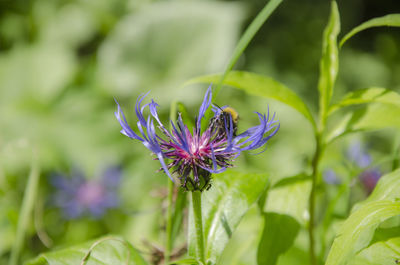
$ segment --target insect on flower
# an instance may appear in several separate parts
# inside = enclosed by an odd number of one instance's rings
[[[210,126],[215,126],[219,128],[219,133],[223,133],[228,130],[229,132],[230,128],[230,123],[227,122],[232,118],[233,136],[237,136],[237,130],[239,115],[233,108],[228,106],[223,106],[225,107],[221,108],[217,106],[217,108],[213,108],[215,115],[210,121]]]
[[[177,175],[183,187],[188,190],[203,190],[210,187],[211,174],[220,173],[233,166],[232,162],[239,156],[242,151],[254,150],[264,146],[270,138],[276,134],[279,128],[279,122],[274,120],[275,115],[270,119],[269,110],[267,115],[256,112],[260,124],[251,128],[236,136],[237,118],[228,108],[218,108],[213,105],[214,116],[210,121],[206,129],[201,132],[201,121],[211,105],[212,93],[210,85],[200,107],[198,115],[195,120],[195,124],[192,133],[184,123],[180,113],[176,122],[171,121],[172,131],[167,130],[160,120],[157,111],[158,104],[153,100],[149,103],[141,105],[148,93],[139,97],[136,102],[135,111],[138,119],[137,126],[139,133],[134,132],[129,125],[121,108],[117,101],[118,109],[115,115],[122,127],[121,133],[133,139],[139,140],[154,154],[161,164],[163,170],[173,182],[173,175]],[[143,113],[146,107],[151,114],[145,118]],[[170,164],[166,164],[165,159],[171,160]],[[160,132],[156,132],[155,121]]]

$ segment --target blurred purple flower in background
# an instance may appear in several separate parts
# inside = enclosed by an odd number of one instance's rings
[[[180,114],[176,123],[170,121],[173,129],[170,131],[162,124],[158,116],[157,110],[158,104],[153,101],[142,106],[142,102],[147,94],[140,96],[136,103],[135,109],[138,120],[137,125],[140,134],[135,133],[128,124],[122,110],[117,101],[118,111],[114,113],[122,128],[121,133],[133,139],[139,140],[150,150],[156,155],[161,164],[163,171],[174,181],[169,169],[173,168],[173,172],[178,174],[181,181],[181,185],[187,189],[194,190],[202,190],[209,187],[209,182],[211,178],[211,173],[220,173],[231,167],[234,160],[243,151],[257,149],[265,145],[270,138],[275,135],[279,128],[279,122],[274,120],[275,114],[270,121],[269,112],[267,115],[256,112],[259,118],[260,124],[249,129],[239,135],[235,136],[236,125],[231,114],[228,114],[213,107],[214,115],[204,132],[201,132],[201,121],[204,117],[207,110],[211,105],[212,94],[211,85],[207,91],[201,106],[192,133],[184,123]],[[146,120],[143,114],[143,110],[148,107],[150,114]],[[154,119],[163,135],[156,133],[154,124]],[[167,165],[164,159],[172,159],[171,163]]]
[[[116,167],[110,167],[102,173],[101,177],[97,179],[88,179],[80,172],[74,172],[71,177],[59,174],[51,176],[51,184],[57,189],[53,195],[53,204],[61,209],[65,218],[70,219],[74,219],[86,215],[95,218],[99,218],[103,216],[108,209],[117,207],[119,204],[119,199],[117,194],[117,190],[120,184],[121,172],[120,168]]]
[[[333,185],[339,185],[341,184],[341,180],[340,179],[337,175],[335,171],[331,169],[328,169],[323,171],[323,180],[327,183]]]
[[[370,156],[362,145],[360,141],[354,141],[350,146],[347,151],[347,157],[353,162],[360,168],[365,168],[369,166],[370,165],[372,161],[371,156]]]
[[[370,155],[365,148],[359,141],[354,141],[350,146],[347,152],[347,155],[351,162],[353,162],[361,169],[365,169],[359,174],[359,179],[364,188],[368,194],[372,192],[376,185],[382,175],[379,169],[375,167],[367,168],[372,164],[372,159]]]
[[[372,192],[374,189],[377,183],[381,177],[382,175],[379,169],[377,168],[373,168],[371,169],[367,169],[362,172],[359,176],[359,178],[364,187],[368,194]]]

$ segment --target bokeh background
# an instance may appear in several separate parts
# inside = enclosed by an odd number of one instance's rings
[[[156,173],[160,164],[153,160],[144,146],[120,134],[120,126],[114,116],[116,108],[114,98],[120,102],[131,124],[135,123],[134,104],[140,94],[150,91],[149,97],[159,103],[162,120],[168,121],[170,104],[174,101],[183,102],[192,118],[196,114],[207,85],[182,86],[185,81],[199,75],[222,72],[241,34],[266,3],[259,0],[223,1],[82,0],[66,1],[56,0],[1,0],[0,5],[0,264],[6,264],[15,237],[17,221],[32,160],[36,160],[40,168],[40,182],[34,213],[22,254],[23,261],[51,248],[73,244],[108,233],[121,234],[144,253],[150,252],[144,239],[156,245],[163,245],[163,211],[167,179],[162,173]],[[317,85],[322,32],[328,18],[330,3],[325,0],[286,0],[277,10],[257,34],[237,64],[236,69],[251,71],[273,77],[297,92],[315,112],[317,105]],[[252,97],[239,90],[224,87],[215,103],[234,107],[240,114],[239,132],[258,121],[253,111],[266,112],[268,107],[277,114],[281,124],[280,133],[270,141],[268,151],[258,156],[246,155],[237,162],[240,170],[269,172],[273,183],[306,170],[314,148],[310,125],[297,113],[288,107],[274,101]],[[340,52],[340,70],[334,100],[349,91],[376,86],[400,91],[400,30],[393,28],[376,28],[364,32],[349,40]],[[121,175],[117,189],[118,204],[96,217],[87,213],[73,218],[66,216],[54,201],[59,188],[54,185],[54,177],[60,175],[70,179],[80,176],[95,182],[109,167],[118,167]],[[331,147],[323,162],[325,168],[335,168],[345,178],[347,173],[341,167],[344,152],[354,139],[366,144],[374,160],[382,159],[391,152],[396,133],[390,129],[383,132],[368,133],[361,138],[356,135],[342,140]],[[344,0],[338,2],[342,25],[341,36],[357,25],[371,18],[400,11],[400,1]],[[250,213],[242,223],[226,251],[226,257],[241,242],[246,242],[242,257],[243,264],[253,264],[256,244],[261,228],[261,220]],[[296,257],[307,257],[301,247],[292,251]],[[294,265],[289,252],[280,262]],[[383,163],[381,170],[386,170],[391,166]],[[182,232],[179,238],[183,245],[185,236]],[[360,192],[353,201],[367,194]]]

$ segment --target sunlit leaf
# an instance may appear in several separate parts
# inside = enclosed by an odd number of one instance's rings
[[[374,244],[363,250],[354,257],[348,264],[351,265],[374,265],[387,264],[391,264],[395,265],[400,263],[400,237],[396,237],[385,241],[378,242]]]
[[[265,212],[272,212],[281,214],[285,214],[294,218],[298,222],[303,225],[305,225],[309,218],[308,206],[308,202],[311,189],[311,180],[302,175],[288,178],[282,180],[276,184],[274,186],[269,192],[267,201],[266,205],[264,209]]]
[[[383,88],[372,87],[372,88],[363,89],[357,90],[348,94],[338,103],[334,105],[333,104],[329,110],[329,113],[332,113],[342,107],[353,105],[363,104],[376,102],[388,104],[392,104],[400,107],[400,94],[394,91]]]
[[[120,264],[139,265],[145,265],[147,264],[136,249],[135,249],[126,241],[117,237],[111,236],[107,236],[97,240],[55,251],[42,254],[32,261],[28,261],[25,265],[69,265],[73,264],[97,265]]]
[[[388,26],[395,27],[400,27],[400,14],[391,14],[382,17],[374,18],[365,22],[360,25],[356,27],[344,36],[340,42],[340,46],[341,46],[350,38],[359,32],[364,31],[362,30],[368,29],[374,27]]]
[[[340,31],[340,19],[338,10],[336,2],[332,1],[330,18],[328,24],[325,29],[323,35],[322,51],[322,55],[320,63],[320,74],[318,86],[319,91],[320,95],[320,105],[321,117],[324,119],[330,103],[333,92],[334,86],[338,71],[338,59],[337,36]]]
[[[213,181],[211,190],[203,192],[203,221],[206,249],[206,259],[214,265],[222,253],[232,234],[243,216],[248,210],[251,205],[256,202],[268,185],[268,176],[264,174],[241,173],[230,170],[225,173],[215,175]],[[194,246],[195,238],[194,227],[194,223],[189,220],[189,254],[195,256]]]
[[[277,263],[278,257],[289,249],[292,245],[300,229],[300,225],[297,220],[292,217],[288,215],[283,214],[271,213],[263,213],[264,221],[264,228],[260,242],[258,247],[257,258],[258,264],[266,264],[273,265]]]
[[[272,98],[290,106],[300,113],[315,126],[314,120],[308,108],[300,97],[294,92],[281,83],[269,77],[260,75],[253,73],[241,71],[233,71],[227,75],[223,82],[224,85],[228,85],[242,90],[251,95],[267,98]],[[221,75],[208,75],[195,78],[187,82],[186,84],[199,83],[215,83],[220,79]]]
[[[371,202],[382,200],[392,200],[400,198],[400,169],[392,172],[381,177],[371,195],[365,200],[355,205],[353,210],[359,209],[361,207]]]
[[[188,259],[183,259],[175,261],[169,263],[170,265],[177,264],[199,264],[197,260],[193,258],[186,258]]]
[[[376,130],[390,128],[400,128],[400,107],[392,104],[378,103],[373,103],[366,106],[352,111],[342,116],[341,119],[326,138],[326,141],[329,142],[333,140],[346,134],[358,131]]]
[[[374,232],[378,225],[387,219],[394,216],[400,215],[400,202],[396,201],[382,200],[384,201],[377,201],[366,204],[356,211],[345,221],[333,243],[327,259],[326,265],[338,265],[345,264],[359,251],[366,247],[372,239]]]
[[[179,188],[172,215],[172,227],[171,240],[171,244],[173,244],[178,235],[178,234],[182,227],[182,225],[184,218],[185,212],[185,208],[187,204],[187,192]]]

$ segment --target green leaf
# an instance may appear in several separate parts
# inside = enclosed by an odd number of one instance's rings
[[[356,27],[344,36],[340,42],[340,46],[341,46],[350,38],[359,32],[360,32],[366,29],[374,27],[388,26],[395,27],[400,27],[400,14],[390,14],[385,16],[371,19],[367,21]]]
[[[400,107],[400,94],[394,91],[383,88],[373,87],[371,88],[357,90],[353,92],[348,93],[340,102],[336,104],[331,106],[329,110],[329,114],[330,114],[343,107],[354,105],[370,103],[378,102],[379,103],[392,104]]]
[[[320,95],[320,107],[322,121],[326,118],[326,114],[330,103],[333,92],[334,86],[338,71],[338,58],[337,37],[340,31],[340,19],[338,10],[336,2],[332,0],[331,8],[331,12],[328,24],[325,29],[323,35],[322,51],[322,55],[320,63],[320,74],[318,86],[319,91]]]
[[[18,264],[18,260],[24,243],[25,234],[28,228],[30,223],[32,223],[32,218],[31,216],[35,203],[36,194],[39,186],[40,176],[40,171],[38,162],[36,157],[32,157],[32,163],[30,173],[28,179],[27,186],[26,184],[24,195],[17,226],[17,232],[15,241],[12,247],[10,256],[9,265],[14,265]],[[32,152],[33,156],[35,156],[37,152]]]
[[[365,200],[359,203],[354,206],[353,210],[356,210],[365,205],[369,203],[381,200],[394,200],[400,198],[400,169],[392,172],[381,177],[371,195]]]
[[[265,208],[265,212],[273,212],[281,214],[285,214],[294,218],[298,222],[303,225],[307,223],[309,219],[308,204],[311,188],[311,180],[303,175],[295,176],[294,177],[286,178],[275,184],[273,188],[269,192],[267,202]]]
[[[187,259],[176,260],[178,261],[173,261],[169,263],[170,265],[177,264],[192,264],[190,265],[194,264],[197,265],[195,264],[199,264],[197,260],[193,258],[185,258]]]
[[[266,174],[239,173],[231,170],[223,173],[214,175],[212,186],[209,191],[204,191],[202,200],[203,222],[206,250],[206,259],[213,264],[215,264],[242,218],[252,204],[254,204],[268,185],[268,178]],[[189,254],[195,256],[195,239],[194,226],[193,222],[189,221]],[[189,220],[193,220],[192,212]]]
[[[387,219],[394,216],[400,215],[400,202],[396,202],[385,200],[381,201],[377,201],[366,204],[356,211],[345,221],[333,243],[332,247],[327,258],[326,265],[338,265],[345,264],[359,251],[368,246],[378,225]]]
[[[224,85],[228,85],[244,91],[250,95],[274,99],[290,106],[303,115],[315,127],[315,123],[311,113],[301,98],[298,96],[291,90],[284,85],[269,77],[260,75],[253,73],[241,71],[233,71],[227,75],[223,82]],[[201,83],[213,83],[218,82],[222,75],[211,75],[201,76],[188,81],[186,84]]]
[[[300,225],[297,220],[292,217],[288,215],[274,213],[270,212],[270,213],[263,213],[264,221],[264,228],[260,242],[258,248],[257,254],[257,258],[258,264],[266,264],[273,265],[277,263],[278,257],[289,249],[292,245],[300,229]]]
[[[349,263],[349,265],[372,265],[391,264],[396,265],[394,264],[399,264],[400,260],[400,237],[396,237],[385,241],[378,242],[374,244],[363,250],[354,257]]]
[[[186,192],[180,188],[179,188],[176,199],[173,211],[172,218],[172,224],[171,243],[173,244],[179,233],[183,225],[184,216],[185,214],[185,210],[187,203],[187,192]]]
[[[136,249],[135,249],[126,241],[118,237],[112,236],[106,236],[94,241],[87,242],[83,244],[55,251],[42,254],[35,259],[27,262],[25,265],[69,265],[73,264],[80,265],[99,265],[118,264],[141,265],[147,265],[147,264]]]
[[[360,131],[373,130],[385,129],[390,128],[400,128],[400,106],[396,106],[391,104],[379,103],[372,103],[364,107],[354,110],[353,110],[342,117],[335,127],[326,138],[326,142],[331,142],[336,139],[340,137],[349,133]]]

